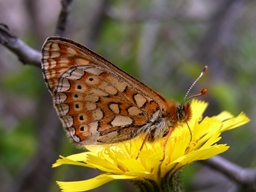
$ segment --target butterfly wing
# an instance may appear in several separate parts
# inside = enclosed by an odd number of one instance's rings
[[[49,37],[46,41],[42,49],[42,63],[43,75],[48,88],[53,97],[53,101],[58,114],[66,131],[73,141],[79,144],[89,144],[114,143],[133,138],[141,132],[145,131],[151,126],[160,122],[167,111],[168,107],[166,100],[160,95],[144,84],[126,73],[111,63],[85,47],[70,40],[58,37]]]

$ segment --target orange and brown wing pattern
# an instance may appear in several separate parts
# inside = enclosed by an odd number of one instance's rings
[[[148,87],[119,69],[109,62],[81,45],[66,39],[56,37],[52,37],[47,40],[42,49],[42,65],[43,73],[47,86],[53,97],[54,105],[66,131],[73,141],[79,144],[90,144],[113,143],[130,139],[142,132],[148,132],[158,126],[166,126],[163,117],[168,107],[165,99]]]
[[[168,107],[166,99],[146,85],[128,74],[122,70],[117,67],[113,64],[97,54],[82,45],[71,40],[59,37],[49,37],[45,42],[42,49],[42,64],[43,74],[48,86],[49,90],[53,92],[53,88],[57,86],[57,80],[60,75],[69,68],[75,65],[82,65],[84,66],[89,65],[93,65],[100,66],[109,70],[117,74],[123,79],[128,83],[131,84],[136,91],[140,92],[144,95],[154,98],[155,101],[161,105],[165,112],[168,110]]]

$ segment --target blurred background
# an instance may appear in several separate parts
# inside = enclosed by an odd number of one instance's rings
[[[122,1],[118,0],[82,0],[73,2],[70,13],[67,29],[64,36],[72,39],[85,45],[150,86],[169,100],[173,99],[181,102],[189,87],[199,74],[205,65],[209,65],[209,70],[193,89],[190,94],[199,93],[203,88],[207,88],[209,93],[199,99],[209,102],[209,106],[205,114],[211,116],[226,110],[237,116],[243,110],[252,121],[237,129],[224,133],[221,143],[227,143],[231,148],[221,156],[245,168],[256,168],[256,141],[255,137],[256,89],[255,83],[256,77],[256,1],[244,0],[139,0]],[[0,52],[0,191],[17,192],[23,191],[30,192],[48,192],[59,191],[55,181],[60,180],[67,181],[88,179],[100,174],[96,171],[69,166],[62,166],[54,169],[50,167],[60,155],[66,156],[74,153],[83,152],[69,142],[62,128],[52,105],[52,100],[47,90],[41,73],[41,69],[30,65],[23,65],[14,54],[1,45]],[[54,34],[59,13],[61,8],[60,0],[0,0],[0,22],[8,25],[12,32],[33,48],[40,50],[45,39]],[[215,171],[200,163],[196,162],[186,168],[182,177],[186,191],[198,192],[237,191],[237,186],[220,173]],[[117,181],[105,185],[92,191],[131,191],[135,188],[127,182]]]

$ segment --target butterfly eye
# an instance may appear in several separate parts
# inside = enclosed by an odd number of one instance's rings
[[[189,104],[183,105],[185,104],[180,104],[182,105],[178,105],[176,110],[177,120],[180,122],[185,122],[189,120],[190,118],[191,111],[190,106]]]
[[[178,105],[177,107],[176,116],[177,114],[177,119],[178,121],[182,121],[184,119],[185,113],[184,109],[184,105]]]

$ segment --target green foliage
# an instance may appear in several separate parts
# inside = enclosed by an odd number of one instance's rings
[[[37,143],[36,138],[32,136],[35,134],[35,130],[34,132],[35,127],[31,119],[24,119],[19,122],[15,128],[15,129],[4,131],[1,129],[0,133],[1,137],[0,142],[0,149],[1,153],[0,157],[0,161],[2,164],[2,166],[6,166],[12,173],[13,174],[17,174],[20,168],[26,163],[27,159],[29,159],[35,151]]]
[[[29,66],[25,66],[25,67],[18,71],[14,73],[4,77],[3,80],[3,87],[7,92],[11,93],[16,94],[22,97],[25,96],[32,98],[38,97],[42,92],[42,88],[46,85],[42,82],[42,75],[40,69],[33,67]]]

